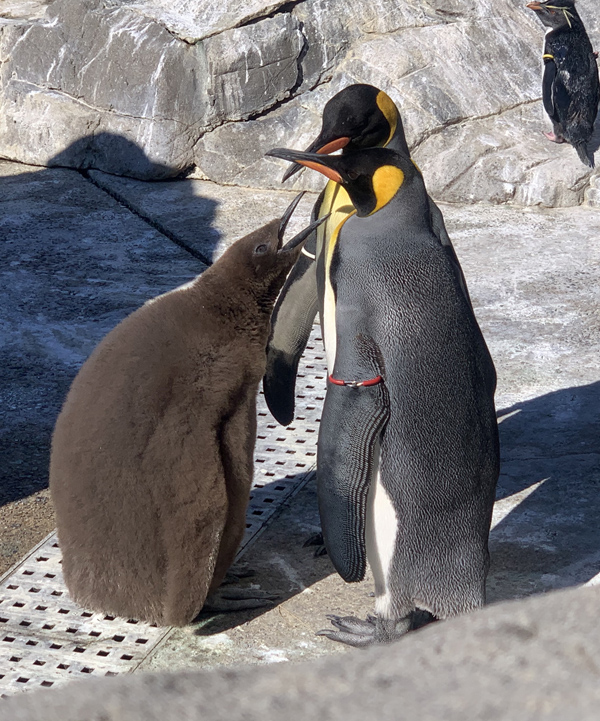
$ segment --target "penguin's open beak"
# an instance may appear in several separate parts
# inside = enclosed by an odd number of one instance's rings
[[[285,231],[291,217],[300,201],[306,192],[304,190],[297,195],[284,212],[281,218],[279,227],[278,232],[278,249],[280,249]]]
[[[541,4],[538,2],[530,2],[525,6],[535,11],[543,9],[541,7]]]
[[[266,153],[267,156],[276,157],[316,170],[335,182],[342,183],[342,178],[339,172],[331,167],[331,161],[336,159],[325,155],[323,158],[322,154],[290,150],[283,148],[277,148],[271,150]]]
[[[278,243],[277,248],[278,252],[284,251],[285,252],[292,250],[305,240],[317,227],[329,217],[328,215],[312,223],[289,241],[286,245],[282,246],[283,237],[288,224],[291,217],[303,196],[306,194],[304,190],[297,195],[284,212],[281,218],[277,236]]]
[[[329,219],[330,214],[327,215],[313,222],[290,240],[278,252],[287,252],[293,250],[305,240],[306,240],[311,233],[318,227]]]
[[[327,155],[345,147],[350,143],[351,138],[346,136],[336,138],[327,142],[323,142],[323,139],[320,135],[306,150],[307,153],[314,153]],[[284,182],[301,169],[299,165],[294,164],[285,172],[282,178],[282,182]]]

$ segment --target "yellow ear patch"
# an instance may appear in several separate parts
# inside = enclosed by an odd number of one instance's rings
[[[376,199],[376,205],[373,211],[368,215],[371,215],[386,205],[395,195],[404,182],[404,174],[402,170],[394,166],[386,165],[378,168],[373,175],[372,181],[373,189]]]
[[[390,133],[384,145],[384,147],[389,143],[396,130],[398,119],[398,111],[395,104],[389,96],[381,90],[376,97],[376,103],[386,119],[390,127]]]

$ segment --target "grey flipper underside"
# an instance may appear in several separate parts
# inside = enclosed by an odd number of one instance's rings
[[[288,425],[294,418],[296,376],[299,362],[309,338],[318,307],[317,286],[315,262],[309,255],[315,255],[317,234],[313,233],[306,241],[301,255],[289,275],[277,301],[272,317],[272,328],[267,351],[267,360],[263,386],[266,402],[275,419],[282,425]]]
[[[259,589],[245,588],[238,588],[226,586],[221,586],[214,592],[207,596],[202,612],[230,612],[272,606],[279,596]]]
[[[319,508],[325,544],[333,565],[346,582],[362,581],[366,568],[366,552],[365,535],[368,491],[373,474],[377,445],[389,415],[389,399],[384,382],[372,386],[356,388],[332,385],[328,388],[319,432],[317,480]]]

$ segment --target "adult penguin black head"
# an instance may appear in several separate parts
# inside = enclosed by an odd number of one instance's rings
[[[284,159],[318,171],[330,179],[342,185],[349,195],[359,217],[365,217],[373,214],[386,205],[404,184],[409,184],[417,178],[422,186],[423,181],[417,168],[409,157],[387,148],[371,148],[354,152],[348,155],[326,156],[318,154],[277,148],[269,151],[267,155]]]
[[[323,112],[322,128],[318,136],[307,149],[308,153],[328,154],[341,149],[344,152],[373,147],[385,147],[394,137],[396,149],[409,155],[400,115],[395,104],[387,94],[374,86],[366,84],[355,84],[345,88],[328,101]],[[291,167],[283,176],[283,182],[300,169],[298,165]]]
[[[547,0],[544,2],[537,1],[528,3],[527,7],[533,10],[538,16],[543,25],[554,30],[570,30],[577,26],[583,25],[576,9],[574,0]]]

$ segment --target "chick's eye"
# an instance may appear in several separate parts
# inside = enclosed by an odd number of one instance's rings
[[[256,246],[254,250],[254,254],[260,255],[266,253],[269,247],[265,244],[261,244],[257,246]]]
[[[353,170],[349,170],[347,173],[347,177],[351,180],[355,180],[358,178],[359,174],[359,173]]]

